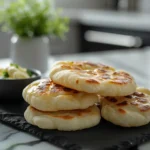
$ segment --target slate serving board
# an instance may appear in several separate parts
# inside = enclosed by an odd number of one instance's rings
[[[23,113],[27,106],[26,102],[20,104],[12,105],[0,104],[0,121],[17,129],[31,134],[39,138],[39,139],[47,141],[55,145],[68,150],[126,150],[149,140],[150,140],[150,124],[142,127],[134,128],[124,128],[116,126],[102,119],[100,124],[97,126],[92,128],[79,131],[72,132],[68,132],[53,130],[46,130],[40,129],[37,127],[31,125],[26,122],[23,116]]]

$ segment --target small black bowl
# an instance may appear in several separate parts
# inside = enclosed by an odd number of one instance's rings
[[[37,70],[31,69],[29,69],[34,76],[35,74],[35,77],[33,77],[25,79],[0,79],[0,103],[6,104],[6,103],[10,104],[14,103],[18,103],[23,102],[22,92],[25,87],[32,82],[41,78],[41,72]]]

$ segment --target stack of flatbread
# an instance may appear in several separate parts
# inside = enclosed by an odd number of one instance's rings
[[[142,126],[150,122],[150,92],[148,89],[142,88],[137,87],[133,77],[128,73],[124,71],[120,71],[113,68],[105,65],[79,61],[80,62],[66,61],[59,61],[53,65],[51,70],[49,79],[43,79],[35,81],[27,86],[23,91],[23,96],[26,102],[30,104],[26,110],[24,114],[25,118],[29,123],[45,129],[55,129],[67,131],[72,131],[79,130],[92,127],[100,123],[101,116],[106,120],[118,125],[126,127]],[[100,109],[95,105],[100,102]]]

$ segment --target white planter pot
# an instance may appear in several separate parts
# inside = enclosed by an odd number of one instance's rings
[[[42,73],[46,72],[48,68],[48,64],[49,48],[49,41],[48,37],[44,36],[45,37],[27,38],[21,38],[15,35],[11,38],[11,50],[10,55],[12,62],[20,65],[27,68],[32,68],[40,70]]]

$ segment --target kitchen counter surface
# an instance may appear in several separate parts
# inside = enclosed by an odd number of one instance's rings
[[[51,66],[55,61],[60,60],[84,60],[96,62],[99,62],[110,65],[118,69],[125,70],[132,74],[134,77],[138,85],[141,86],[150,87],[150,48],[144,48],[146,49],[136,50],[132,50],[114,51],[104,52],[88,53],[76,54],[68,55],[64,55],[50,56],[49,59],[49,64],[50,68]],[[46,142],[41,141],[38,139],[30,135],[20,131],[16,130],[1,123],[0,124],[0,150],[32,150],[60,150],[60,148],[58,148]],[[147,143],[142,145],[138,147],[138,150],[150,150],[150,142]],[[11,61],[8,59],[0,59],[0,66],[6,66]],[[48,72],[45,74],[48,75]]]

